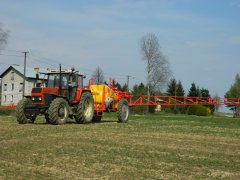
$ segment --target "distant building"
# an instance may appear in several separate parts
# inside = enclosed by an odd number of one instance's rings
[[[22,99],[23,95],[23,89],[24,71],[24,67],[22,66],[13,65],[8,68],[0,75],[1,81],[1,93],[0,91],[1,106],[15,105]],[[31,89],[35,86],[36,82],[36,76],[33,68],[26,68],[25,88],[25,96],[31,94]]]

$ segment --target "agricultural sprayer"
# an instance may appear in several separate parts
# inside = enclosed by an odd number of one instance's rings
[[[37,83],[36,87],[32,88],[31,96],[27,96],[18,103],[16,109],[16,115],[18,123],[23,124],[30,122],[33,123],[38,115],[44,115],[47,122],[51,124],[62,124],[66,123],[67,119],[70,118],[74,119],[78,123],[100,122],[103,114],[103,112],[117,112],[118,122],[124,123],[128,121],[129,113],[129,109],[128,102],[130,97],[128,93],[120,91],[116,88],[114,88],[114,83],[112,79],[109,79],[108,85],[103,84],[101,85],[94,85],[91,79],[87,86],[83,86],[83,82],[84,76],[73,68],[66,70],[61,70],[61,64],[59,70],[48,70],[44,74],[48,77],[43,79],[43,83]],[[39,69],[36,69],[36,77],[39,78]]]

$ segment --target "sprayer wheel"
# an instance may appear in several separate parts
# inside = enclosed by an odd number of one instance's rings
[[[118,112],[117,110],[118,122],[121,123],[126,123],[128,120],[129,114],[129,110],[128,101],[125,99],[121,99],[118,104]]]

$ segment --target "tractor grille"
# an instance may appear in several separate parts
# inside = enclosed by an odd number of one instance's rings
[[[43,88],[33,88],[32,91],[32,93],[41,93],[42,89]]]
[[[40,96],[33,96],[32,99],[33,102],[39,102],[37,103],[42,102],[42,97]]]
[[[50,104],[52,101],[54,99],[52,94],[44,94],[44,101],[45,105],[50,105]]]

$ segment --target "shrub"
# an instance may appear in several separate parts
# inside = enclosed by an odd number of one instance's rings
[[[194,106],[190,106],[188,109],[188,115],[192,115],[203,116],[207,116],[211,114],[211,112],[210,108],[204,106],[198,105]]]
[[[187,112],[187,106],[176,106],[176,110],[174,106],[162,106],[162,111],[164,111],[166,113],[182,114],[186,114]]]

